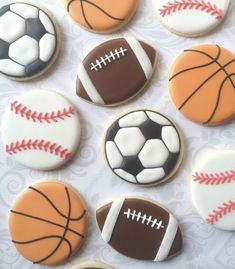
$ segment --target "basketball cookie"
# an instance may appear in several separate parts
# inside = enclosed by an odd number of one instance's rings
[[[48,70],[57,57],[59,49],[58,30],[54,22],[48,14],[40,8],[30,3],[17,2],[0,7],[0,72],[10,78],[16,80],[28,80],[37,77]]]
[[[36,264],[49,265],[55,265],[61,263],[72,256],[79,248],[83,242],[86,235],[87,225],[86,209],[79,195],[70,187],[58,181],[43,181],[27,188],[23,193],[18,196],[11,209],[9,217],[9,229],[12,241],[19,253],[27,259]]]
[[[191,200],[197,211],[208,224],[220,229],[230,231],[235,231],[235,150],[224,150],[222,151],[216,151],[211,153],[198,162],[193,169],[191,177]]]
[[[75,152],[78,146],[80,138],[80,120],[77,111],[67,99],[59,94],[54,92],[42,90],[34,90],[20,96],[11,102],[3,117],[2,124],[2,138],[6,153],[14,157],[16,161],[30,168],[41,170],[50,170],[61,166],[71,158]]]
[[[86,261],[74,266],[71,268],[69,269],[114,269],[114,268],[106,264],[100,262],[94,261]]]
[[[137,40],[133,38],[118,38],[116,39],[112,39],[103,43],[91,51],[85,58],[79,67],[78,72],[76,91],[78,96],[84,100],[91,102],[98,105],[107,105],[105,106],[117,105],[126,101],[137,95],[145,86],[151,77],[155,66],[156,54],[154,48],[142,41]]]
[[[119,198],[99,208],[96,213],[97,224],[98,224],[103,240],[116,250],[122,254],[132,258],[157,262],[163,261],[176,255],[182,250],[182,235],[176,219],[171,213],[160,205],[150,201],[140,198]]]
[[[113,32],[117,30],[123,26],[131,19],[135,12],[137,8],[138,4],[138,0],[127,0],[123,1],[117,0],[89,0],[91,1],[83,0],[63,0],[68,13],[80,26],[90,31],[101,33],[108,33]]]
[[[127,113],[115,120],[107,129],[104,139],[104,147],[105,157],[109,166],[113,172],[120,178],[131,183],[148,186],[159,184],[167,180],[175,174],[181,162],[183,153],[183,145],[181,137],[177,128],[170,120],[158,112],[150,110],[135,110]]]
[[[200,124],[209,125],[219,125],[235,117],[235,55],[226,49],[219,46],[211,44],[212,45],[198,45],[184,51],[174,62],[170,70],[169,87],[170,94],[173,102],[179,111],[190,120]]]
[[[188,37],[195,37],[203,35],[213,30],[217,25],[221,23],[225,16],[227,12],[229,6],[230,0],[152,0],[153,6],[159,20],[168,30],[176,34]]]

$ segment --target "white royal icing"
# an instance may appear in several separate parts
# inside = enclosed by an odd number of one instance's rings
[[[55,34],[55,31],[54,26],[51,20],[46,13],[41,10],[39,12],[39,17],[46,30],[51,34]]]
[[[161,115],[154,112],[148,111],[146,111],[147,114],[150,119],[156,123],[162,125],[171,125],[170,121],[166,119],[166,118]]]
[[[176,130],[173,126],[164,126],[162,130],[162,138],[165,144],[170,152],[175,153],[179,152],[180,148],[180,142],[178,134]]]
[[[55,51],[55,49],[54,49],[56,45],[56,40],[55,36],[50,34],[45,34],[41,39],[39,43],[40,51],[40,60],[44,61],[45,62],[49,61],[53,55]]]
[[[153,182],[157,181],[161,179],[165,176],[165,172],[163,168],[148,168],[150,169],[145,169],[140,172],[137,176],[136,179],[137,177],[138,182],[144,184]]]
[[[35,7],[31,5],[22,3],[15,3],[10,6],[10,10],[18,14],[24,18],[26,19],[31,18],[37,18],[38,16],[38,9]]]
[[[119,168],[122,163],[123,158],[118,149],[115,143],[111,141],[108,141],[106,145],[106,153],[109,160],[109,163],[112,168]]]
[[[123,117],[119,120],[119,126],[122,127],[133,127],[138,126],[144,123],[147,119],[147,117],[144,111],[138,111],[129,114]]]
[[[12,75],[23,76],[24,74],[24,72],[25,70],[23,66],[12,61],[8,59],[0,59],[0,72],[8,74],[14,76]]]
[[[129,182],[135,183],[137,182],[135,177],[131,174],[127,172],[122,169],[115,169],[115,171],[114,169],[115,173],[123,179]]]

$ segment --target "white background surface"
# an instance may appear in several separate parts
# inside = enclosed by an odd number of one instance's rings
[[[151,83],[143,94],[132,102],[116,108],[103,108],[90,105],[77,99],[74,93],[74,81],[78,64],[90,49],[100,42],[107,40],[110,36],[92,34],[81,29],[68,17],[59,0],[38,0],[37,2],[51,11],[59,22],[62,34],[62,49],[61,54],[53,69],[44,77],[36,81],[25,83],[13,82],[0,76],[0,114],[2,115],[7,104],[19,94],[34,89],[47,89],[60,92],[69,97],[74,103],[80,112],[83,129],[82,141],[77,155],[66,167],[52,172],[41,172],[30,170],[18,164],[9,156],[4,153],[1,144],[0,165],[0,269],[16,269],[43,268],[38,265],[34,265],[18,255],[9,238],[7,223],[8,212],[15,197],[30,184],[34,183],[41,179],[58,179],[74,186],[84,197],[87,203],[90,215],[89,234],[87,240],[79,253],[67,263],[57,268],[68,268],[80,260],[87,259],[100,259],[115,266],[119,269],[151,269],[155,268],[168,269],[172,268],[183,269],[221,269],[235,269],[235,234],[230,232],[223,232],[215,229],[204,223],[191,206],[189,198],[189,174],[196,156],[201,155],[204,148],[235,148],[234,136],[235,126],[234,119],[230,124],[212,128],[199,126],[183,118],[175,109],[170,101],[167,90],[167,79],[168,69],[173,58],[184,49],[194,44],[213,42],[225,47],[235,52],[235,1],[233,1],[229,9],[228,15],[222,24],[211,34],[202,38],[192,39],[179,37],[170,33],[159,24],[152,11],[150,0],[140,0],[140,4],[137,14],[126,28],[112,36],[132,35],[146,40],[155,47],[158,53],[158,60],[157,71]],[[173,118],[182,131],[185,138],[185,158],[179,172],[172,181],[158,187],[146,188],[134,186],[122,181],[113,175],[102,160],[100,153],[100,140],[105,127],[115,114],[135,107],[144,107],[158,110]],[[94,216],[95,208],[113,197],[125,194],[133,194],[145,196],[160,202],[166,206],[173,212],[180,222],[184,238],[184,248],[182,254],[169,261],[159,264],[148,262],[140,262],[120,255],[103,242],[96,226]],[[2,0],[0,4],[8,2]]]

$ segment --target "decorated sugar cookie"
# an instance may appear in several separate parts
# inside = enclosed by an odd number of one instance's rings
[[[33,169],[46,170],[57,168],[69,160],[73,155],[77,149],[80,138],[80,122],[78,114],[76,110],[70,102],[64,97],[57,93],[43,90],[34,90],[20,96],[11,102],[3,117],[2,126],[2,135],[3,143],[6,153],[15,158],[15,160],[24,165]]]
[[[184,51],[174,62],[171,68],[169,78],[169,88],[171,97],[173,102],[179,111],[186,117],[194,122],[206,125],[217,125],[225,122],[235,117],[235,55],[226,49],[219,46],[211,44],[212,45],[198,45]]]
[[[72,256],[79,248],[83,242],[86,234],[87,224],[86,210],[82,200],[76,192],[70,187],[58,181],[43,181],[29,187],[21,194],[16,199],[11,209],[9,217],[9,229],[12,241],[20,254],[34,263],[45,265],[55,265],[61,263]]]
[[[0,72],[9,77],[16,80],[27,80],[38,76],[45,72],[52,64],[56,58],[59,49],[58,30],[57,30],[54,22],[48,14],[40,8],[30,3],[17,2],[0,7]]]
[[[188,37],[194,37],[206,34],[207,33],[214,29],[217,25],[221,23],[225,16],[227,12],[229,6],[230,0],[152,0],[153,6],[158,18],[163,25],[171,31],[176,34]]]
[[[91,31],[102,33],[109,33],[119,29],[127,23],[131,19],[135,12],[138,4],[138,0],[124,0],[126,1],[115,0],[109,1],[111,0],[63,0],[68,13],[74,20],[84,28]]]
[[[78,71],[76,90],[78,96],[84,100],[91,102],[98,105],[105,105],[107,106],[120,104],[128,100],[133,97],[143,89],[151,77],[155,66],[156,52],[152,47],[144,42],[131,38],[116,38],[103,43],[94,49],[88,54],[80,65]]]
[[[72,267],[71,269],[114,269],[114,268],[106,264],[100,262],[94,261],[88,261],[80,263],[79,264]]]
[[[160,205],[150,201],[139,198],[124,198],[124,197],[115,200],[99,208],[96,213],[97,224],[100,230],[103,240],[116,250],[122,254],[135,259],[154,261],[156,262],[163,261],[174,256],[180,252],[182,248],[182,235],[176,219],[171,213]]]
[[[207,223],[223,230],[235,231],[235,150],[225,150],[223,151],[216,151],[211,153],[195,165],[192,172],[191,179],[191,196],[192,202],[198,212]]]
[[[148,186],[149,185],[159,184],[168,179],[176,172],[181,162],[183,149],[181,138],[178,130],[174,124],[167,118],[161,114],[155,111],[147,110],[141,110],[131,111],[120,117],[109,126],[106,132],[104,140],[104,147],[105,157],[109,166],[116,175],[120,178],[131,183]]]

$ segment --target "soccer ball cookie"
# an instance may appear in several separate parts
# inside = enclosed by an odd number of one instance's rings
[[[160,204],[140,198],[127,198],[123,197],[106,204],[98,209],[97,208],[96,215],[97,223],[100,230],[103,240],[116,250],[122,254],[132,258],[157,262],[163,261],[176,255],[182,250],[182,234],[176,219],[167,209],[163,208]]]
[[[114,268],[106,264],[100,262],[94,261],[85,261],[87,262],[78,263],[80,264],[76,265],[69,269],[114,269]]]
[[[55,265],[61,263],[72,256],[79,248],[83,242],[86,235],[87,227],[87,216],[85,207],[83,202],[77,193],[70,187],[58,181],[43,181],[29,187],[21,194],[16,199],[11,209],[9,217],[9,229],[12,241],[19,253],[27,259],[36,264],[49,265]]]
[[[16,80],[28,80],[36,77],[48,70],[57,57],[59,49],[58,30],[54,22],[46,12],[33,4],[21,2],[17,2],[0,7],[0,72],[10,78]]]
[[[183,150],[181,137],[175,125],[167,118],[161,114],[155,111],[145,109],[132,111],[120,117],[109,126],[106,132],[104,140],[104,147],[105,157],[109,166],[116,175],[120,178],[131,183],[148,186],[149,185],[159,184],[168,179],[175,173],[181,162]]]

